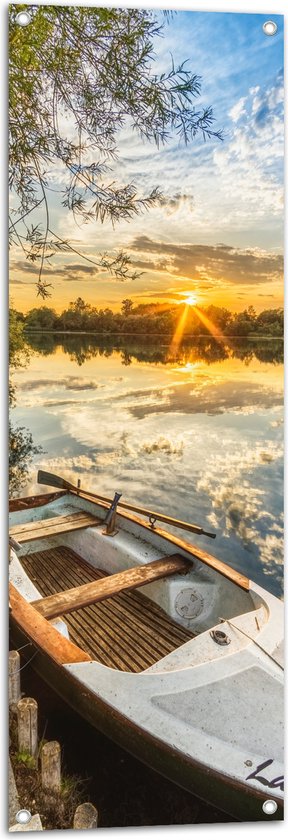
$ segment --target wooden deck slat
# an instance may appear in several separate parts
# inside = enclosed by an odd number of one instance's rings
[[[113,645],[109,659],[113,657],[115,646],[115,639],[111,634],[111,609],[107,605],[101,604],[101,625],[98,621],[98,643],[100,646],[100,636],[104,638],[104,655],[105,653],[105,643],[110,640]],[[117,648],[120,654],[123,647],[125,653],[125,645],[129,644],[133,647],[135,639],[135,631],[137,628],[136,622],[134,628],[130,629],[124,626],[122,634],[118,639]],[[149,664],[151,653],[151,647],[142,637],[138,642],[138,652],[135,659],[139,659],[138,664],[145,667],[145,658],[148,654],[147,663]],[[90,635],[88,638],[89,645],[94,632],[95,628],[95,612],[93,607],[85,607],[85,619]],[[81,628],[82,615],[78,620],[78,612],[70,616],[71,622],[77,633],[78,624]],[[52,581],[52,574],[47,581],[47,571],[46,573],[46,590],[52,594],[55,590]],[[171,649],[171,642],[165,649],[162,644],[163,651],[163,655]],[[127,660],[124,652],[124,664],[127,665]],[[118,667],[119,663],[114,656],[116,667]],[[113,612],[115,615],[115,605],[113,602]],[[155,646],[155,654],[158,654],[157,646]],[[67,574],[67,581],[72,577]],[[96,578],[104,576],[99,573]],[[29,573],[29,562],[26,566]],[[90,648],[86,645],[86,649],[90,652]],[[77,641],[79,641],[79,634],[77,634]],[[42,579],[43,577],[43,566],[42,568]],[[38,578],[38,588],[40,582]],[[53,577],[55,580],[55,573]],[[120,617],[122,618],[125,613]]]
[[[77,586],[33,602],[33,604],[40,614],[49,619],[56,617],[59,613],[65,614],[114,595],[126,590],[137,588],[151,582],[187,569],[187,561],[179,555],[173,555],[169,557],[165,557],[147,564],[130,568],[102,579]]]
[[[166,614],[160,610],[151,600],[147,600],[142,594],[131,591],[128,593],[113,597],[113,612],[118,612],[120,620],[126,618],[128,613],[132,640],[134,639],[134,630],[139,630],[139,621],[142,611],[144,611],[144,619],[147,609],[154,612],[153,629],[148,628],[144,620],[143,627],[145,634],[149,636],[150,650],[155,640],[155,629],[161,630],[163,653],[171,651],[171,641],[175,640],[176,646],[179,642],[179,636],[186,642],[187,638],[186,630],[179,625],[169,626],[169,633],[167,627]],[[60,566],[64,572],[66,585],[70,583],[80,584],[86,581],[94,580],[107,575],[103,572],[97,571],[79,557],[70,573],[69,565],[65,562],[65,551],[68,550],[68,563],[69,564],[69,550],[62,547],[61,552],[55,548],[55,568]],[[101,608],[103,621],[106,613],[110,623],[111,613],[110,606],[102,601]],[[86,606],[87,614],[94,618],[94,609]],[[57,576],[55,581],[58,586],[54,591],[62,591]],[[49,560],[46,560],[46,568],[51,575],[51,565],[49,570]],[[45,556],[47,552],[41,554],[42,562],[45,566]],[[53,548],[49,552],[49,557],[53,558]],[[76,568],[79,562],[79,572]]]
[[[119,647],[115,645],[115,639],[111,639],[110,634],[105,632],[105,628],[103,628],[103,619],[97,622],[97,660],[103,664],[121,670],[130,670],[139,671],[149,666],[149,658],[144,662],[141,658],[135,661],[135,656],[127,655],[127,648],[125,656],[125,645],[123,652]],[[73,614],[69,615],[69,633],[74,642],[80,647],[85,649],[89,655],[93,658],[95,651],[95,621],[92,616],[90,620],[86,612],[89,608],[85,608]],[[45,589],[50,592],[54,590],[50,582],[46,579]],[[40,582],[38,579],[37,583],[40,589]],[[27,571],[30,570],[27,563]],[[131,669],[131,658],[133,666]],[[123,637],[119,636],[120,640]]]
[[[167,627],[167,616],[159,607],[140,593],[130,592],[113,598],[113,622],[117,621],[121,629],[121,636],[124,646],[134,645],[136,633],[138,648],[144,649],[145,655],[149,652],[149,659],[155,652],[155,661],[169,653],[172,649],[187,641],[187,631],[179,625],[169,622]],[[41,567],[39,574],[46,574],[46,580],[52,573],[52,569],[61,566],[63,575],[63,565],[67,551],[68,557],[64,571],[65,577],[58,578],[58,591],[71,582],[78,583],[79,579],[78,569],[83,568],[83,578],[95,579],[103,574],[87,564],[79,556],[70,572],[70,550],[63,547],[60,553],[59,549],[50,549],[48,555],[53,562],[49,574],[49,564],[44,573],[43,566],[48,551],[41,552]],[[95,621],[102,627],[111,626],[111,608],[107,602],[101,602],[85,609],[85,621],[92,622],[92,634],[94,631]],[[151,628],[147,623],[147,610],[153,613],[153,623]],[[47,587],[41,590],[40,581],[38,577],[38,588],[45,594],[49,594],[51,590]],[[30,568],[29,573],[33,576]]]
[[[150,661],[149,648],[143,654],[143,644],[141,639],[138,643],[137,651],[133,650],[135,637],[130,636],[130,644],[132,648],[127,656],[127,636],[126,627],[124,634],[115,636],[115,632],[111,626],[111,619],[110,614],[103,623],[103,612],[102,610],[101,623],[98,621],[97,634],[97,641],[98,649],[102,654],[102,660],[106,665],[113,660],[113,663],[116,668],[130,668],[131,657],[137,669],[142,669],[148,667]],[[78,611],[70,616],[70,623],[73,627],[75,632],[75,641],[89,653],[93,653],[93,643],[91,647],[91,637],[93,637],[95,630],[95,618],[92,608],[89,614],[89,607],[81,609],[81,613],[85,612],[85,621],[83,624],[83,615],[79,616]],[[46,574],[46,587],[52,595],[55,591],[53,584],[53,579],[55,580],[55,570],[53,577]],[[111,646],[107,655],[107,642]],[[126,637],[123,641],[123,635]]]
[[[120,635],[118,629],[111,622],[109,629],[102,625],[98,625],[97,638],[97,642],[100,647],[103,657],[105,657],[105,664],[110,664],[113,660],[113,666],[118,669],[138,671],[146,669],[149,665],[150,658],[149,655],[144,656],[139,648],[139,645],[135,646],[135,641],[127,646],[127,642]],[[83,630],[83,616],[78,617],[78,613],[74,613],[71,617],[75,629],[79,628],[78,632],[86,636],[86,640],[90,650],[92,649],[91,644],[91,636],[93,635],[94,629],[85,622],[85,630]],[[84,643],[83,648],[87,649]]]
[[[167,616],[157,605],[141,593],[131,591],[113,597],[113,611],[116,606],[122,614],[122,620],[129,617],[129,626],[134,620],[139,631],[139,617],[143,614],[143,631],[155,640],[155,630],[161,633],[162,645],[166,645],[167,652],[171,650],[171,642],[175,641],[175,646],[179,645],[179,639],[183,639],[183,642],[187,641],[187,630],[174,622],[167,627]],[[107,575],[84,562],[78,555],[73,555],[78,559],[74,563],[70,574],[71,550],[63,546],[60,552],[59,548],[41,552],[41,566],[45,561],[46,554],[55,561],[55,567],[61,565],[63,570],[63,563],[67,555],[66,569],[64,568],[65,575],[62,586],[58,574],[58,586],[57,591],[61,591],[65,583],[73,582],[77,584],[80,580],[77,571],[78,564],[83,570],[83,579],[94,580]],[[102,611],[103,619],[103,610],[107,611],[111,621],[110,607],[103,601],[92,607],[84,608],[95,614],[95,609]],[[153,613],[153,628],[147,627],[146,617],[147,609]],[[49,572],[49,559],[46,574]]]
[[[192,638],[193,634],[170,619],[160,607],[140,592],[133,591],[121,593],[108,599],[80,609],[76,612],[65,616],[71,640],[86,651],[88,655],[105,665],[121,670],[138,672],[146,669],[173,650]],[[43,596],[71,585],[107,577],[106,573],[93,567],[67,546],[59,546],[37,552],[30,553],[21,558],[21,562],[29,575]]]
[[[29,542],[34,540],[48,537],[82,528],[92,527],[100,524],[101,520],[96,518],[90,514],[82,511],[77,512],[61,516],[60,515],[49,519],[12,526],[9,530],[9,535],[14,538],[17,542],[22,543]]]

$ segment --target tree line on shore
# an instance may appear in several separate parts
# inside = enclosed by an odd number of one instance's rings
[[[134,305],[131,299],[122,300],[121,312],[114,313],[110,308],[99,309],[86,302],[80,297],[71,302],[68,307],[59,314],[52,308],[45,305],[33,308],[24,315],[20,312],[15,312],[17,320],[22,323],[24,330],[43,331],[91,332],[107,334],[154,334],[172,336],[186,308],[182,337],[214,334],[213,330],[223,335],[247,336],[251,334],[281,337],[284,331],[284,311],[280,308],[265,310],[256,315],[254,307],[250,306],[239,313],[233,313],[225,308],[210,305],[206,307],[194,307],[183,304],[171,305],[155,303]]]

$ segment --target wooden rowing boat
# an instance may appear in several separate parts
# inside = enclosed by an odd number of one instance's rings
[[[91,723],[145,763],[209,803],[243,821],[283,819],[283,638],[283,603],[236,570],[182,537],[182,529],[201,534],[203,529],[123,502],[117,497],[118,507],[105,497],[85,492],[47,473],[47,482],[60,488],[56,492],[10,501],[10,611],[12,644],[31,643],[28,657],[34,652],[33,666],[68,702]],[[265,814],[262,803],[273,799],[277,809],[273,815]],[[157,522],[174,525],[171,533],[159,526]]]

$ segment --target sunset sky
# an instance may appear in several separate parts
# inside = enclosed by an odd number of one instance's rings
[[[273,38],[265,35],[262,28],[268,15],[229,13],[178,12],[170,24],[166,24],[164,37],[155,40],[155,71],[171,68],[171,52],[176,63],[188,57],[191,70],[202,77],[202,92],[196,106],[213,105],[216,128],[224,129],[224,140],[212,139],[205,142],[200,136],[186,147],[175,137],[160,149],[142,140],[126,126],[118,135],[119,158],[108,178],[123,184],[133,180],[142,196],[158,185],[164,197],[158,205],[129,222],[120,222],[113,231],[110,223],[90,223],[78,228],[54,191],[49,193],[54,229],[64,239],[68,238],[75,248],[96,259],[99,251],[115,252],[123,248],[130,254],[136,269],[145,273],[137,280],[120,283],[73,253],[53,257],[43,276],[53,283],[52,298],[45,303],[60,311],[79,295],[95,306],[119,309],[123,298],[130,297],[135,302],[181,302],[189,295],[200,307],[212,303],[238,311],[253,303],[257,311],[283,306],[283,16],[273,15],[279,30]],[[13,306],[24,311],[44,303],[36,294],[37,265],[26,262],[22,251],[15,246],[10,256],[10,295]],[[61,167],[49,171],[49,185],[62,189],[66,176]]]

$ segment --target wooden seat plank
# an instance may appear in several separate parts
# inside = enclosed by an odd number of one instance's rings
[[[9,529],[9,535],[15,539],[19,543],[29,542],[37,539],[46,538],[50,536],[78,529],[90,527],[100,524],[101,520],[88,513],[81,511],[74,513],[55,517],[34,522],[30,522],[13,526]]]
[[[103,600],[124,591],[128,591],[139,587],[161,578],[180,572],[187,572],[190,563],[182,556],[176,554],[169,557],[165,557],[145,565],[137,566],[78,587],[75,587],[33,602],[33,605],[41,615],[48,619],[64,614]]]
[[[70,640],[82,648],[96,661],[116,670],[137,673],[141,672],[191,639],[194,635],[191,630],[183,627],[176,622],[140,588],[120,593],[110,598],[66,614],[64,619],[68,629]],[[107,576],[107,572],[92,565],[81,557],[69,546],[59,545],[48,548],[36,548],[36,544],[31,544],[31,551],[21,557],[21,563],[29,577],[35,584],[39,592],[38,598],[48,596]]]

